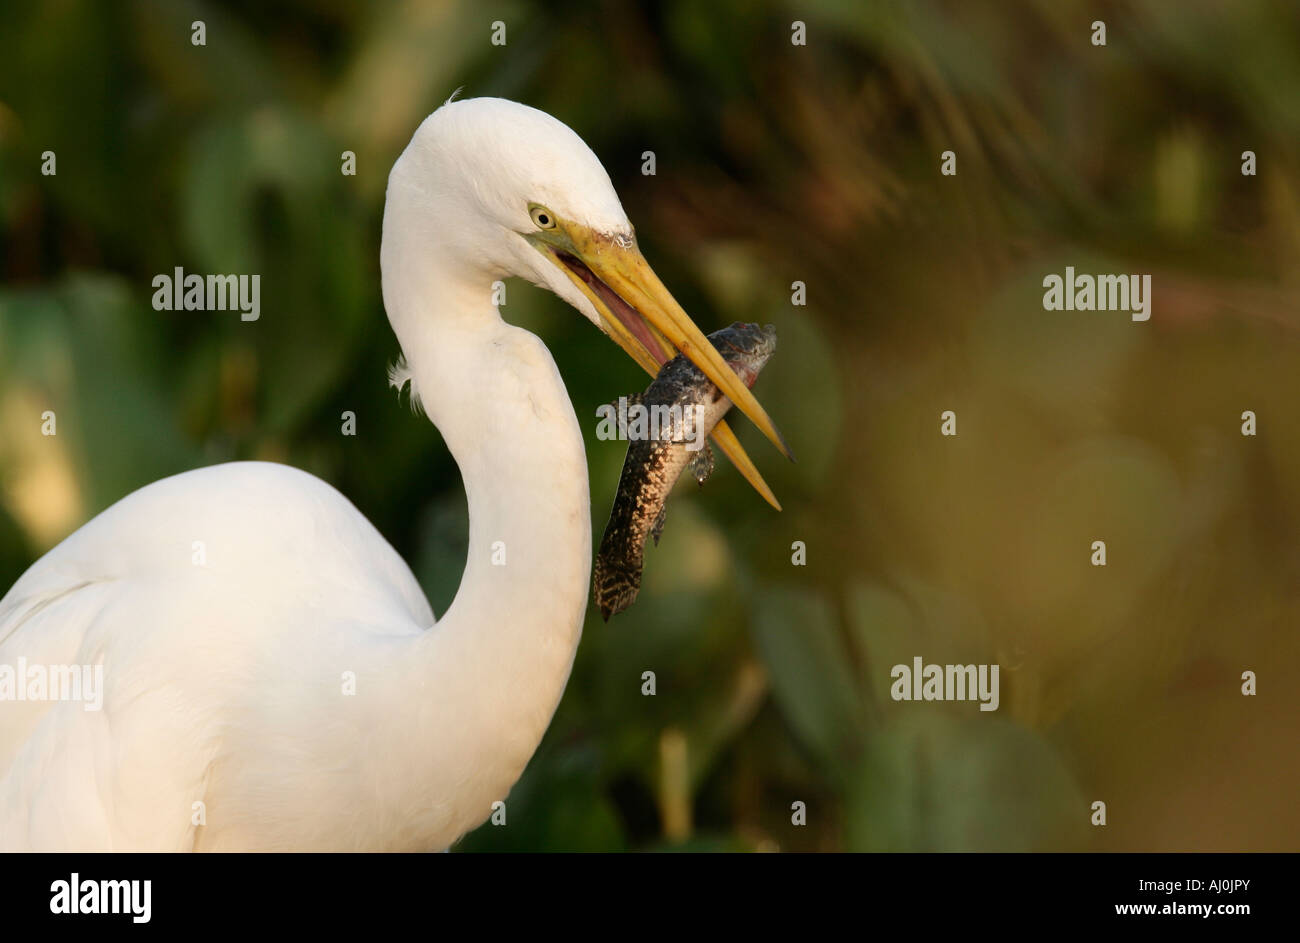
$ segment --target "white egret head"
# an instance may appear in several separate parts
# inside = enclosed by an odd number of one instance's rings
[[[554,292],[584,314],[651,374],[680,351],[696,364],[786,455],[790,454],[770,418],[656,276],[638,249],[634,232],[602,163],[573,131],[554,117],[525,105],[501,99],[484,98],[449,102],[430,115],[421,125],[390,174],[385,214],[385,289],[387,301],[389,268],[418,264],[415,260],[387,262],[389,244],[413,240],[423,251],[437,251],[444,263],[489,280],[515,274]],[[725,450],[757,488],[761,478],[734,438]]]

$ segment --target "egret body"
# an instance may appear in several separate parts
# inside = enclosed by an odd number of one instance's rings
[[[102,708],[91,712],[83,701],[35,699],[0,701],[0,850],[437,850],[483,822],[519,777],[553,715],[573,664],[586,608],[591,555],[588,479],[581,431],[555,364],[540,339],[503,321],[492,302],[492,282],[513,274],[550,289],[591,320],[651,372],[680,349],[776,442],[780,440],[766,415],[648,268],[605,169],[572,130],[543,112],[499,99],[476,99],[445,104],[425,120],[389,174],[381,252],[384,303],[404,356],[395,371],[437,426],[464,479],[470,519],[468,562],[450,609],[437,622],[409,567],[355,507],[327,483],[287,465],[236,463],[200,469],[149,484],[101,513],[36,562],[0,601],[0,665],[103,665]],[[724,425],[714,439],[763,494],[771,495]]]

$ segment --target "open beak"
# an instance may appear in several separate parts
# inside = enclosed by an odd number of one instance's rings
[[[741,378],[729,368],[722,357],[667,290],[641,254],[634,240],[606,235],[560,219],[555,228],[528,234],[527,239],[556,263],[592,303],[602,319],[605,332],[652,376],[656,376],[663,364],[682,352],[789,458],[794,459],[778,429]],[[763,498],[779,511],[781,506],[728,426],[720,420],[710,437]]]

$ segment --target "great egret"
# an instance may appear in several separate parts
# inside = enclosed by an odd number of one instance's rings
[[[766,414],[649,269],[604,167],[572,129],[543,112],[497,98],[446,103],[423,122],[390,172],[381,251],[384,305],[404,355],[395,370],[437,425],[463,476],[470,518],[469,558],[455,600],[438,624],[409,567],[355,507],[325,482],[284,465],[237,463],[199,469],[147,485],[98,515],[35,563],[0,601],[0,666],[43,666],[48,681],[68,666],[103,665],[102,705],[35,698],[0,701],[0,848],[44,850],[437,850],[485,820],[519,777],[551,719],[570,672],[584,618],[591,561],[588,480],[579,425],[552,358],[538,337],[504,322],[492,302],[492,281],[513,274],[556,292],[652,372],[680,348],[777,444],[781,439]],[[720,426],[714,440],[770,500],[770,493],[729,431]]]

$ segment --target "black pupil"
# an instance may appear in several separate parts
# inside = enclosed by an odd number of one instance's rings
[[[537,219],[540,226],[545,226],[549,224],[549,220],[548,216],[544,213],[539,213]]]

